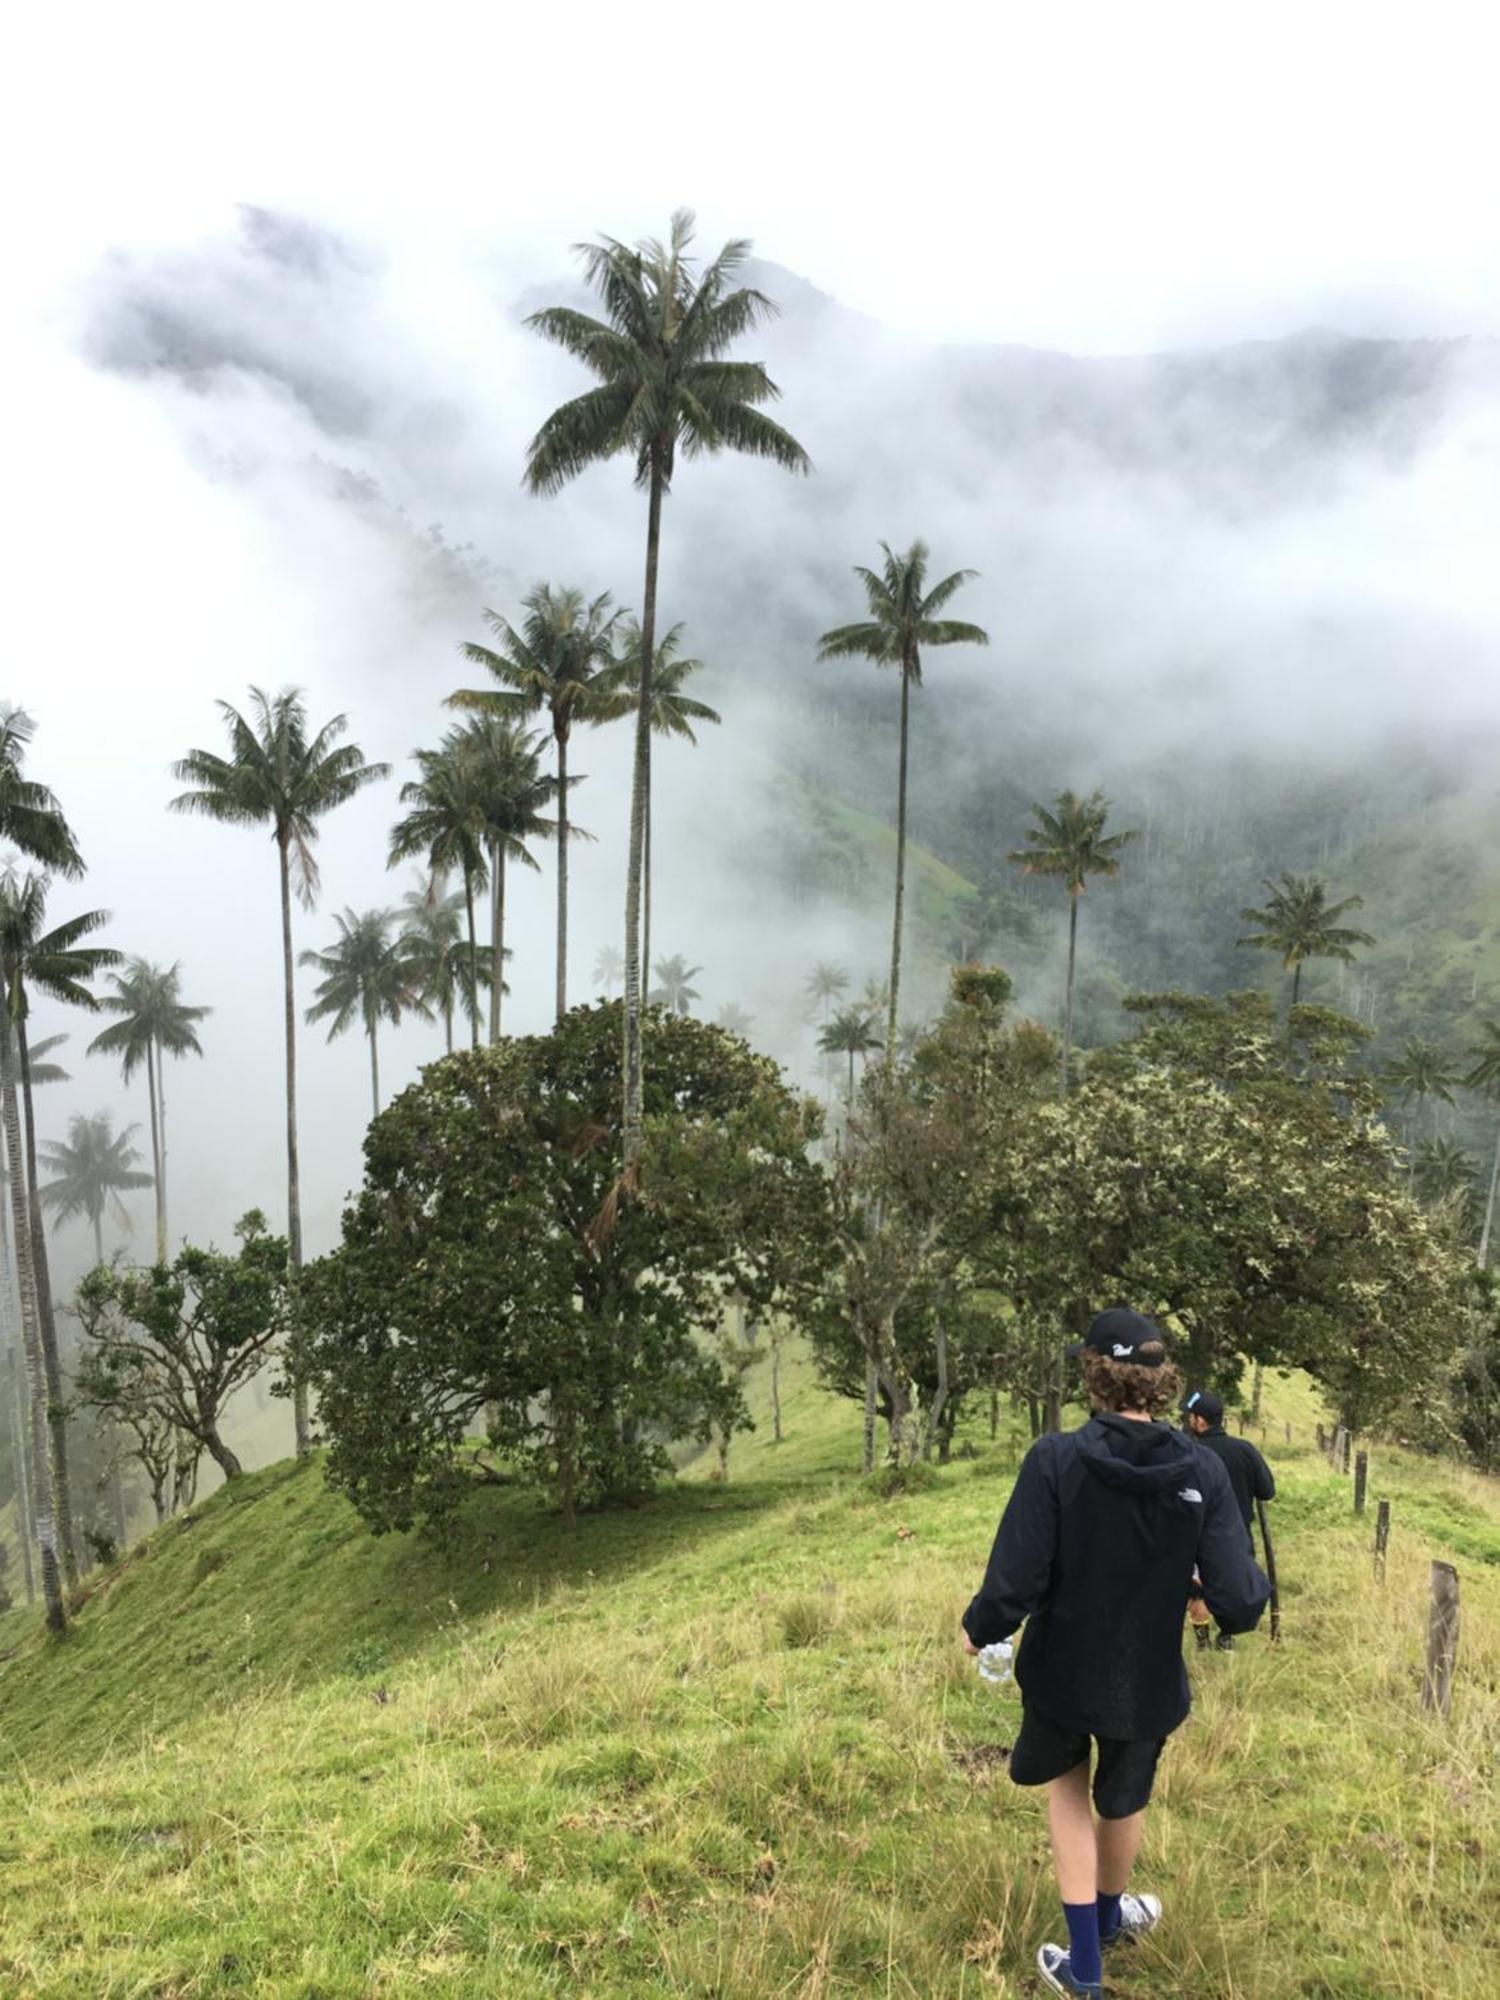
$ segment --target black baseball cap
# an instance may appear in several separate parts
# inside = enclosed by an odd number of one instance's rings
[[[1084,1340],[1069,1347],[1068,1352],[1073,1358],[1091,1351],[1133,1365],[1152,1367],[1159,1366],[1165,1358],[1165,1334],[1152,1320],[1129,1309],[1116,1308],[1103,1311],[1095,1317]],[[1143,1357],[1139,1351],[1143,1346],[1157,1344],[1163,1352]]]
[[[1211,1391],[1193,1390],[1185,1397],[1181,1406],[1182,1414],[1200,1416],[1214,1426],[1223,1422],[1224,1406],[1221,1398]]]

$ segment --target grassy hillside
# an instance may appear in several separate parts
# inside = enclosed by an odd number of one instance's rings
[[[1,1991],[28,1996],[520,1996],[1017,1995],[1035,1990],[1030,1954],[1058,1925],[1038,1804],[1003,1776],[1017,1700],[982,1686],[956,1645],[956,1615],[975,1584],[1021,1443],[982,1436],[926,1490],[881,1500],[856,1476],[858,1412],[821,1395],[800,1355],[784,1373],[785,1443],[761,1430],[734,1448],[727,1487],[701,1462],[658,1504],[565,1531],[522,1494],[481,1495],[444,1547],[366,1535],[313,1467],[274,1467],[207,1501],[99,1585],[63,1648],[48,1650],[20,1614],[0,1624]],[[1277,1382],[1267,1405],[1267,1449],[1277,1466],[1286,1640],[1192,1662],[1197,1708],[1168,1755],[1139,1881],[1167,1898],[1168,1922],[1115,1976],[1119,1994],[1196,2000],[1493,1994],[1500,1907],[1494,1769],[1500,1738],[1500,1498],[1492,1485],[1394,1452],[1377,1454],[1372,1487],[1395,1501],[1389,1580],[1376,1585],[1346,1487],[1312,1452],[1306,1387]],[[1416,1700],[1429,1553],[1453,1552],[1464,1577],[1463,1674],[1451,1726],[1427,1721]]]

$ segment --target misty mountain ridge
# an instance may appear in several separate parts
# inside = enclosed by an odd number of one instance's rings
[[[1500,341],[1489,338],[1377,338],[1324,327],[1224,346],[1102,357],[1016,345],[927,342],[892,332],[779,264],[752,258],[744,275],[780,308],[759,342],[788,395],[796,395],[795,364],[809,348],[839,351],[860,368],[900,375],[899,405],[962,425],[982,448],[997,454],[1052,448],[1087,452],[1118,473],[1174,471],[1201,497],[1224,496],[1245,479],[1270,502],[1321,459],[1370,456],[1395,466],[1407,461],[1462,395],[1500,395]],[[332,439],[369,437],[385,421],[371,369],[320,320],[333,296],[351,311],[349,335],[373,330],[388,269],[379,256],[306,219],[246,206],[237,237],[170,257],[116,256],[94,292],[82,331],[86,353],[104,368],[145,377],[165,374],[206,393],[228,373],[256,377],[292,400]],[[513,325],[547,302],[595,303],[572,274],[494,304]]]
[[[1014,966],[1027,1010],[1054,1019],[1065,928],[1046,885],[1024,886],[1010,862],[1034,801],[1102,786],[1119,825],[1141,830],[1121,880],[1089,894],[1079,1012],[1085,1041],[1118,1032],[1126,989],[1270,980],[1273,969],[1236,945],[1240,911],[1282,867],[1327,873],[1333,895],[1359,892],[1382,952],[1347,998],[1382,1038],[1500,993],[1500,901],[1488,843],[1500,712],[1500,607],[1488,526],[1500,510],[1500,342],[1361,338],[1323,329],[1210,349],[1098,358],[1013,346],[933,343],[881,326],[773,263],[748,271],[782,311],[743,343],[781,386],[776,412],[814,459],[806,480],[733,455],[683,462],[666,510],[660,615],[708,667],[701,692],[725,718],[693,748],[663,744],[656,782],[657,950],[703,964],[704,1010],[742,1005],[764,1045],[811,1077],[800,984],[814,960],[842,959],[858,984],[887,958],[898,685],[889,671],[816,661],[818,634],[864,609],[853,567],[922,536],[936,574],[974,568],[953,609],[989,631],[991,645],[929,651],[912,715],[912,834],[928,851],[912,913],[911,1004],[931,1004],[951,956],[976,950]],[[581,367],[519,324],[540,303],[586,299],[559,243],[552,280],[517,286],[495,258],[428,267],[300,218],[252,212],[235,234],[107,260],[80,300],[81,351],[133,407],[145,403],[202,527],[185,560],[225,580],[234,644],[207,655],[197,626],[161,655],[176,684],[152,723],[161,762],[213,731],[212,697],[238,698],[247,679],[301,684],[316,713],[346,712],[367,751],[397,764],[440,736],[484,604],[511,615],[539,578],[639,605],[645,512],[626,463],[601,465],[545,502],[523,490],[525,446],[548,411],[589,383]],[[594,952],[618,937],[629,756],[620,731],[589,734],[578,813],[597,840],[577,857],[572,948],[583,994]],[[395,788],[332,829],[325,904],[390,903],[398,892],[383,863]],[[325,1093],[328,1163],[310,1168],[325,1241],[356,1162],[354,1049],[308,1062],[308,1091]],[[517,883],[513,1021],[526,1031],[549,1018],[550,858],[540,879]],[[164,825],[137,871],[234,868],[259,895],[258,852],[174,846]],[[246,1114],[244,1144],[269,1150],[246,1182],[271,1187],[271,1141]],[[414,1028],[398,1038],[409,1065],[432,1052]],[[208,947],[205,997],[228,1006]],[[1393,896],[1392,850],[1415,856]],[[1420,923],[1416,953],[1393,939]]]

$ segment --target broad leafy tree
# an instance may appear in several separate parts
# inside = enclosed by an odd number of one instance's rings
[[[568,755],[574,726],[607,722],[623,712],[621,670],[612,650],[618,611],[611,611],[608,592],[588,601],[580,591],[539,584],[526,596],[520,628],[488,608],[483,614],[497,645],[467,642],[463,649],[469,661],[487,668],[498,685],[497,689],[459,690],[449,697],[449,706],[481,711],[516,724],[527,712],[546,714],[556,746],[557,858],[556,1012],[559,1019],[567,1006],[569,839],[572,829]],[[519,841],[543,829],[539,819],[514,837]],[[545,801],[533,791],[534,806]]]
[[[153,1176],[156,1201],[156,1252],[159,1263],[167,1261],[167,1221],[164,1068],[166,1056],[203,1055],[196,1027],[212,1010],[187,1004],[180,995],[180,966],[158,967],[137,956],[108,978],[113,991],[100,996],[100,1010],[118,1017],[89,1044],[89,1053],[112,1055],[120,1061],[123,1079],[128,1083],[141,1067],[145,1070],[148,1091]]]
[[[1171,994],[1132,1004],[1142,1030],[1094,1058],[1080,1087],[1062,1103],[1037,1106],[981,1176],[983,1210],[999,1226],[976,1254],[990,1282],[1019,1306],[1062,1327],[1082,1328],[1093,1311],[1126,1298],[1174,1327],[1195,1379],[1232,1390],[1240,1356],[1307,1369],[1328,1387],[1350,1428],[1364,1427],[1411,1395],[1413,1383],[1451,1353],[1469,1310],[1470,1267],[1441,1221],[1425,1215],[1399,1184],[1375,1086],[1353,1066],[1364,1031],[1343,1016],[1305,1005],[1279,1020],[1267,996],[1252,992],[1221,1001]]]
[[[779,392],[761,363],[727,358],[734,345],[776,310],[768,297],[737,281],[751,245],[732,239],[701,269],[691,254],[694,218],[685,208],[673,214],[668,239],[627,245],[610,237],[579,247],[587,280],[600,298],[602,318],[561,306],[542,309],[527,324],[580,360],[595,378],[595,386],[552,412],[527,451],[527,481],[538,494],[555,494],[591,465],[623,454],[629,457],[647,505],[646,556],[640,627],[643,669],[637,704],[625,923],[623,1136],[626,1159],[632,1162],[642,1143],[642,979],[641,927],[645,813],[649,797],[659,561],[663,504],[672,487],[679,452],[689,459],[729,448],[802,473],[811,469],[802,445],[763,411]]]
[[[79,1217],[87,1221],[93,1233],[96,1263],[104,1262],[103,1221],[108,1212],[123,1231],[131,1229],[129,1214],[120,1198],[122,1194],[153,1186],[153,1175],[140,1170],[140,1151],[132,1142],[138,1128],[132,1124],[117,1132],[109,1112],[75,1115],[70,1119],[68,1140],[41,1143],[41,1165],[53,1178],[43,1181],[39,1190],[42,1207],[53,1215],[55,1229]]]
[[[388,765],[368,761],[357,744],[344,741],[348,720],[340,713],[313,732],[300,691],[290,687],[273,696],[252,686],[247,715],[225,702],[217,703],[229,743],[225,753],[193,748],[173,769],[176,780],[190,788],[171,801],[171,809],[231,825],[266,827],[276,847],[279,873],[283,991],[289,1258],[294,1281],[303,1260],[296,1098],[296,1012],[292,913],[292,894],[309,910],[316,901],[320,881],[314,850],[323,818],[390,773]],[[294,1383],[296,1445],[300,1456],[310,1448],[310,1431],[305,1387]]]
[[[922,651],[955,644],[989,645],[988,635],[980,626],[940,615],[964,584],[976,576],[973,570],[958,570],[929,586],[927,572],[931,553],[920,539],[901,553],[882,542],[883,563],[878,571],[857,565],[855,572],[865,590],[868,618],[824,632],[819,645],[819,660],[861,657],[896,670],[900,676],[899,747],[896,838],[896,867],[886,1046],[893,1056],[897,1042],[903,937],[907,818],[910,700],[912,689],[922,685]]]
[[[373,1116],[380,1115],[379,1030],[382,1019],[395,1027],[407,1011],[429,1016],[399,936],[392,936],[397,914],[388,910],[345,911],[336,916],[337,938],[326,951],[303,951],[299,962],[320,974],[313,1004],[305,1011],[308,1024],[328,1021],[330,1042],[358,1021],[369,1042]]]
[[[1110,878],[1119,874],[1123,848],[1138,836],[1134,830],[1107,834],[1109,801],[1100,790],[1084,798],[1067,789],[1057,796],[1053,810],[1036,803],[1032,809],[1036,824],[1026,830],[1026,846],[1009,857],[1028,875],[1060,879],[1069,898],[1069,926],[1064,1021],[1060,1066],[1060,1095],[1066,1096],[1072,1049],[1078,924],[1080,904],[1090,877]]]
[[[232,1393],[258,1375],[290,1324],[289,1261],[287,1240],[269,1235],[260,1211],[250,1211],[235,1228],[241,1246],[234,1255],[187,1245],[169,1265],[148,1271],[99,1267],[84,1280],[74,1302],[85,1340],[78,1381],[79,1400],[126,1423],[152,1423],[184,1434],[212,1457],[228,1480],[241,1474],[241,1461],[222,1436],[223,1415]]]
[[[639,1494],[668,1462],[668,1443],[744,1422],[739,1386],[698,1336],[736,1292],[757,1317],[787,1306],[820,1276],[826,1213],[823,1179],[808,1155],[813,1116],[783,1088],[772,1064],[699,1022],[663,1015],[653,1028],[639,1201],[619,1199],[621,1004],[573,1008],[549,1035],[520,1038],[434,1066],[371,1126],[364,1186],[346,1215],[342,1245],[313,1272],[306,1338],[332,1447],[329,1472],[377,1531],[441,1517],[474,1479],[516,1472],[546,1489],[568,1519],[581,1507]],[[477,1455],[468,1438],[479,1423],[486,1433]]]
[[[1342,924],[1341,919],[1362,907],[1363,898],[1354,895],[1332,904],[1327,901],[1327,884],[1315,877],[1301,877],[1285,872],[1274,880],[1266,879],[1267,900],[1263,907],[1241,909],[1241,921],[1256,927],[1238,940],[1240,945],[1274,952],[1292,979],[1289,1005],[1299,1004],[1302,968],[1311,961],[1322,958],[1354,964],[1356,948],[1372,946],[1376,941],[1368,932]]]

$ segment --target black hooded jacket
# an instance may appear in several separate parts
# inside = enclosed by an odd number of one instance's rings
[[[1194,1434],[1194,1441],[1202,1448],[1213,1452],[1225,1467],[1235,1498],[1248,1530],[1252,1523],[1255,1499],[1270,1501],[1276,1496],[1274,1477],[1260,1453],[1248,1439],[1229,1435],[1220,1424],[1205,1432]]]
[[[1195,1565],[1210,1610],[1226,1632],[1248,1631],[1259,1621],[1270,1590],[1254,1561],[1226,1471],[1216,1455],[1164,1425],[1098,1413],[1078,1431],[1043,1435],[1027,1452],[999,1526],[983,1585],[964,1615],[964,1628],[979,1647],[1007,1637],[1027,1620],[1015,1670],[1027,1706],[1062,1727],[1117,1739],[1159,1739],[1183,1721],[1191,1703],[1182,1652],[1182,1624]]]

